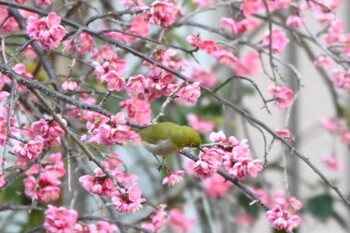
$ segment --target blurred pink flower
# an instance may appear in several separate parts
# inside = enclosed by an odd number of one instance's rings
[[[328,168],[335,171],[342,170],[344,167],[344,163],[338,160],[336,156],[332,155],[325,155],[322,160]]]

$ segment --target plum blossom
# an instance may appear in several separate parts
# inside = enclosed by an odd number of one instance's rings
[[[135,75],[137,76],[132,76],[129,78],[128,79],[125,85],[125,90],[129,93],[136,95],[139,94],[143,94],[148,86],[148,83],[146,79],[143,75]]]
[[[77,82],[76,81],[72,79],[70,79],[66,80],[66,81],[62,83],[62,89],[64,90],[68,90],[73,91],[77,90],[79,86]]]
[[[282,128],[284,129],[279,129],[275,130],[275,133],[280,136],[285,140],[288,142],[293,142],[294,140],[294,136],[290,131],[288,128]]]
[[[299,226],[302,220],[300,216],[295,214],[292,214],[286,211],[284,211],[280,205],[276,205],[270,210],[266,212],[267,217],[269,221],[273,227],[279,230],[291,231],[295,228]]]
[[[115,208],[118,212],[129,213],[134,213],[141,209],[143,206],[142,202],[143,204],[146,200],[142,197],[142,192],[140,188],[139,188],[137,184],[133,184],[130,188],[126,189],[127,188],[120,188],[112,194],[112,202]]]
[[[81,56],[84,55],[89,52],[92,52],[94,48],[95,43],[93,38],[90,34],[86,33],[81,33],[77,41],[73,41],[69,40],[64,42],[65,48],[66,50],[70,52],[75,51]]]
[[[344,168],[344,164],[340,161],[339,161],[337,157],[333,155],[325,155],[322,160],[328,168],[335,171],[342,170]]]
[[[318,56],[314,61],[314,64],[316,67],[329,68],[332,66],[332,60],[329,56],[323,55]]]
[[[235,221],[239,226],[244,227],[250,226],[253,222],[254,221],[254,217],[251,215],[247,213],[245,214],[240,214],[236,216],[235,217]]]
[[[305,25],[304,24],[304,23],[302,19],[299,15],[291,15],[287,18],[286,25],[293,28],[299,28]]]
[[[265,35],[263,38],[263,47],[267,49],[270,49],[270,46],[273,53],[281,53],[286,46],[289,42],[289,40],[285,33],[285,32],[278,28],[276,28],[272,30],[271,34],[271,36],[269,31],[265,33]],[[272,40],[272,42],[270,42],[270,36]]]
[[[240,58],[237,62],[233,63],[232,67],[235,72],[237,75],[246,76],[253,76],[257,74],[261,71],[261,61],[258,53],[254,51],[250,51],[252,52],[247,53],[244,57]]]
[[[251,17],[245,18],[239,21],[235,21],[234,19],[224,17],[220,19],[220,21],[221,25],[228,31],[235,34],[241,34],[250,30],[252,30],[256,28],[259,24],[259,21],[255,18]]]
[[[192,0],[193,3],[197,3],[200,7],[205,7],[213,3],[213,0]]]
[[[215,75],[211,70],[200,67],[202,66],[195,65],[197,66],[194,66],[191,74],[191,78],[194,80],[199,82],[203,85],[209,88],[212,88],[216,83],[217,79]]]
[[[24,179],[25,194],[31,198],[40,200],[44,202],[48,202],[56,200],[59,198],[61,189],[59,187],[62,182],[59,180],[65,175],[65,169],[64,164],[62,160],[62,153],[54,153],[51,154],[47,163],[41,163],[41,170],[39,169],[39,165],[37,164],[31,167],[25,174],[29,176]],[[37,178],[34,177],[35,174],[39,174],[39,177]]]
[[[178,92],[178,97],[179,95],[178,101],[180,101],[182,103],[186,103],[195,104],[199,98],[201,94],[200,87],[200,82],[193,82],[195,83],[189,84],[187,85]]]
[[[170,218],[169,220],[169,224],[173,232],[182,233],[189,233],[196,221],[194,218],[189,219],[185,216],[183,211],[179,208],[173,208],[169,213]]]
[[[215,57],[219,63],[228,65],[228,66],[232,67],[238,60],[238,58],[230,51],[228,51],[224,49],[218,49],[214,54]]]
[[[172,186],[180,182],[182,179],[185,173],[185,172],[181,170],[177,170],[179,171],[173,172],[173,171],[167,176],[163,179],[162,184],[165,185],[163,184],[167,184],[171,186]]]
[[[341,69],[334,69],[332,72],[332,79],[335,86],[343,89],[350,90],[350,71],[345,71]]]
[[[146,229],[152,232],[160,232],[165,226],[168,220],[168,216],[166,212],[165,213],[165,208],[168,206],[164,204],[159,205],[159,209],[155,211],[156,212],[152,214],[151,220],[142,224],[141,227]]]
[[[17,162],[19,166],[23,166],[28,163],[27,162],[35,159],[39,157],[39,156],[43,150],[44,144],[43,140],[39,139],[37,140],[31,140],[24,144],[16,146],[15,149],[15,153],[18,157],[18,161]]]
[[[45,212],[44,229],[45,227],[47,233],[60,233],[73,232],[73,230],[78,220],[78,215],[77,211],[71,209],[67,209],[63,207],[57,207],[52,205],[48,205],[48,207]]]
[[[231,182],[226,181],[223,177],[218,174],[214,174],[213,176],[203,181],[203,185],[205,189],[205,191],[208,197],[213,198],[217,198],[225,196],[229,190],[233,185]]]
[[[26,30],[28,35],[37,40],[40,46],[47,50],[52,50],[58,47],[59,44],[66,34],[65,28],[60,24],[62,18],[54,12],[50,12],[47,17],[42,18],[38,20],[33,17],[29,17],[27,26]]]
[[[189,124],[191,127],[199,132],[204,133],[212,132],[215,127],[214,123],[209,120],[201,119],[199,117],[192,113],[191,113],[187,115],[187,119]]]
[[[125,80],[123,77],[119,76],[117,72],[113,70],[112,70],[107,73],[101,76],[101,81],[103,82],[107,82],[107,86],[109,91],[119,91],[123,90],[125,82]]]
[[[268,91],[272,94],[275,99],[275,102],[277,106],[281,109],[286,109],[290,107],[291,106],[294,95],[294,91],[286,86],[278,86],[272,85],[268,87]]]
[[[173,2],[168,2],[154,1],[150,7],[147,17],[151,23],[165,27],[169,26],[175,22],[176,16],[179,12],[179,8],[172,3]]]
[[[203,148],[199,155],[199,159],[195,164],[193,168],[193,172],[195,176],[205,179],[210,177],[215,174],[215,173],[219,167],[219,161],[220,151],[214,148]]]
[[[36,7],[37,6],[40,8],[48,6],[50,6],[54,0],[35,0]]]

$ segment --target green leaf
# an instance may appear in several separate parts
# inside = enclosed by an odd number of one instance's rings
[[[311,198],[307,201],[306,209],[314,216],[322,220],[326,219],[328,217],[332,214],[333,210],[333,200],[331,196],[329,194],[325,193],[325,194],[318,195]]]

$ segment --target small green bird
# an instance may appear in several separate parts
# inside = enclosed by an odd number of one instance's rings
[[[181,126],[177,124],[170,122],[162,122],[140,129],[135,130],[140,134],[144,146],[147,150],[156,155],[165,156],[173,154],[179,151],[185,147],[192,147],[199,148],[201,143],[201,139],[199,133],[195,130],[190,127],[186,126]]]

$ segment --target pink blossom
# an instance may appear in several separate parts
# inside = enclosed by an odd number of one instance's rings
[[[254,51],[252,51],[248,53],[243,57],[241,58],[236,62],[232,64],[234,65],[232,66],[234,70],[237,75],[246,76],[253,76],[260,72],[261,70],[261,62],[260,57],[258,53]]]
[[[236,34],[241,34],[248,31],[255,29],[259,24],[259,21],[255,18],[251,17],[245,18],[239,21],[235,21],[234,19],[224,17],[220,19],[220,22],[223,27],[230,32]]]
[[[277,106],[281,109],[286,109],[290,107],[291,106],[294,95],[294,94],[293,90],[292,90],[286,86],[276,86],[272,85],[268,87],[268,91],[272,94],[275,99],[275,102]]]
[[[147,20],[142,16],[139,15],[135,17],[131,23],[131,26],[128,32],[131,33],[142,36],[146,36],[149,34],[150,30],[150,28],[149,21]]]
[[[106,175],[101,174],[97,174],[94,176],[88,175],[84,175],[79,178],[79,181],[86,190],[92,193],[99,195],[106,196],[110,196],[113,192],[115,190],[115,186],[112,180]],[[102,173],[102,170],[101,172],[98,173]],[[95,173],[97,173],[96,170]]]
[[[251,16],[251,15],[259,12],[260,11],[264,10],[265,6],[263,4],[262,0],[244,0],[241,5],[241,9],[246,17]]]
[[[100,48],[100,50],[95,54],[94,59],[96,60],[93,64],[95,68],[95,72],[102,83],[103,81],[104,83],[104,75],[112,71],[116,72],[119,76],[120,75],[125,71],[126,67],[126,61],[123,59],[118,58],[118,54],[113,51],[109,46],[105,45]]]
[[[68,90],[73,91],[77,90],[79,86],[77,82],[76,81],[72,79],[70,79],[66,80],[64,83],[63,81],[62,88],[64,90]]]
[[[272,44],[270,41],[270,32],[266,32],[264,37],[263,40],[263,47],[267,49],[270,49],[270,46],[273,53],[281,53],[282,51],[286,46],[289,42],[289,40],[285,33],[285,32],[278,28],[276,28],[272,30],[271,34]]]
[[[15,152],[18,157],[18,165],[21,166],[25,165],[28,161],[38,158],[41,153],[43,149],[44,143],[42,140],[31,140],[26,143],[26,144],[19,146],[18,145],[15,149]]]
[[[231,67],[238,61],[238,59],[232,52],[222,49],[218,49],[214,54],[214,55],[219,63],[225,64]]]
[[[6,182],[5,175],[0,175],[0,189],[3,188],[6,184]]]
[[[0,35],[1,35],[5,32],[9,32],[14,31],[19,29],[17,21],[13,17],[9,17],[8,11],[8,7],[3,5],[1,5],[0,8],[0,21],[2,25],[0,28]]]
[[[151,107],[149,101],[141,99],[135,96],[131,98],[125,100],[121,102],[120,103],[120,107],[126,110],[127,111],[129,120],[133,122],[134,123],[142,125],[146,125],[150,124],[151,120]]]
[[[219,161],[220,151],[214,148],[208,149],[210,148],[203,148],[200,153],[199,155],[199,159],[195,164],[193,168],[193,172],[195,176],[205,179],[210,177],[215,174],[219,166]]]
[[[332,79],[335,86],[343,89],[350,90],[350,71],[345,71],[341,69],[336,69],[332,71]]]
[[[280,205],[276,205],[275,207],[270,210],[266,212],[267,217],[269,221],[272,225],[275,228],[279,230],[291,231],[295,228],[299,226],[302,220],[300,216],[293,214],[284,211]]]
[[[215,53],[218,49],[218,47],[215,41],[213,40],[208,39],[206,40],[202,40],[198,48],[201,50],[205,51],[207,54],[211,54]]]
[[[148,230],[152,232],[160,232],[165,226],[168,220],[168,216],[166,212],[165,213],[165,208],[168,207],[164,204],[159,205],[159,209],[155,211],[156,212],[152,214],[151,220],[142,224],[141,227]]]
[[[120,188],[115,192],[112,195],[112,201],[114,205],[114,206],[118,212],[133,213],[137,212],[139,210],[143,207],[142,203],[144,203],[146,199],[142,198],[142,194],[141,190],[136,183],[129,188],[128,189]]]
[[[293,142],[294,140],[294,136],[290,131],[288,128],[283,128],[285,129],[279,129],[275,130],[275,133],[280,136],[285,140],[288,142]]]
[[[170,216],[169,224],[173,232],[182,233],[189,233],[191,229],[196,221],[195,219],[187,219],[183,212],[180,208],[175,208],[171,210],[169,214]]]
[[[132,76],[128,79],[126,83],[125,88],[126,91],[135,95],[139,94],[143,94],[148,86],[148,83],[146,79],[143,75],[135,75],[137,76]]]
[[[66,50],[70,52],[75,51],[81,56],[89,52],[92,52],[94,47],[94,40],[92,36],[90,34],[86,33],[81,33],[77,41],[70,41],[72,40],[66,41],[64,42],[65,48]]]
[[[52,50],[58,47],[60,42],[66,34],[66,31],[64,27],[60,25],[61,19],[55,12],[50,12],[47,17],[38,20],[32,17],[29,17],[26,31],[31,37],[37,40],[40,46],[47,50]]]
[[[332,60],[329,56],[323,55],[318,56],[314,61],[314,64],[316,67],[329,68],[332,66]]]
[[[303,206],[302,202],[296,198],[294,197],[287,197],[287,196],[285,192],[286,191],[280,190],[274,194],[272,199],[273,199],[275,203],[279,205],[285,210],[292,211],[290,212],[300,210]]]
[[[117,72],[113,70],[112,70],[107,73],[101,76],[101,80],[104,82],[107,82],[107,86],[109,91],[120,91],[124,88],[125,80],[123,77],[119,76]]]
[[[84,226],[77,224],[74,229],[75,230],[74,233],[113,233],[117,231],[117,226],[108,222],[99,220],[101,221],[98,221],[94,224],[90,224],[86,226]]]
[[[245,179],[249,175],[253,177],[256,177],[263,168],[263,167],[260,160],[253,160],[249,158],[242,159],[239,161],[232,162],[225,158],[224,165],[229,174],[235,176],[239,179]],[[232,164],[234,165],[232,167],[231,163]]]
[[[328,117],[325,118],[321,119],[321,123],[322,125],[325,129],[326,130],[331,133],[340,133],[347,130],[347,124],[345,118],[335,119]]]
[[[215,127],[214,123],[209,120],[201,119],[199,117],[192,113],[191,113],[187,115],[187,119],[190,126],[199,132],[204,133],[212,132]]]
[[[197,65],[198,66],[194,66],[191,74],[191,78],[196,81],[209,88],[212,88],[216,83],[217,79],[215,75],[211,70],[203,68],[202,67]]]
[[[5,91],[0,91],[0,101],[2,101],[6,99],[7,99],[7,97],[11,96],[9,95],[11,94]]]
[[[334,19],[333,21],[332,19],[330,26],[326,35],[325,40],[328,45],[330,45],[343,42],[346,39],[344,33],[343,35],[344,27],[344,22],[340,19]]]
[[[27,70],[24,64],[20,63],[17,64],[12,68],[14,72],[15,72],[20,75],[28,78],[31,79],[33,78],[33,75],[29,72]]]
[[[254,221],[254,217],[251,215],[247,213],[245,214],[240,214],[236,216],[235,217],[235,221],[238,225],[242,227],[246,227],[251,226],[251,223],[252,225]]]
[[[178,183],[182,180],[185,173],[183,170],[179,170],[175,172],[170,172],[170,174],[166,177],[163,179],[162,183],[163,185],[165,184],[169,184],[167,185],[172,186]]]
[[[196,35],[189,35],[186,39],[186,41],[194,47],[197,48],[199,48],[202,42],[202,40],[199,34],[194,34]]]
[[[191,84],[189,84],[187,85],[178,92],[179,99],[178,100],[183,103],[186,103],[195,104],[199,98],[201,94],[200,88],[200,84],[199,82],[195,82]]]
[[[179,8],[172,3],[170,2],[166,2],[154,1],[150,7],[147,17],[149,18],[149,22],[165,27],[169,26],[175,22],[176,16],[179,12]]]
[[[197,3],[200,7],[205,7],[213,3],[213,0],[192,0],[193,3]]]
[[[69,209],[62,207],[57,208],[56,206],[48,205],[48,209],[45,211],[45,215],[44,228],[46,229],[47,233],[61,233],[72,232],[77,222],[78,214],[75,210]]]
[[[333,155],[328,155],[324,156],[322,160],[328,168],[335,171],[341,170],[345,167],[344,166],[343,162],[339,161],[337,157]]]
[[[121,0],[121,2],[124,6],[129,7],[134,6],[132,5],[140,6],[144,5],[144,4],[143,0]]]
[[[299,15],[291,15],[287,18],[286,25],[293,28],[299,28],[304,26],[304,23],[302,19]]]
[[[203,183],[207,196],[211,198],[217,198],[222,197],[226,195],[228,191],[233,185],[232,183],[227,181],[221,176],[217,174],[215,174],[209,178],[204,180]]]
[[[40,8],[48,6],[50,6],[54,0],[35,0],[36,7],[37,6]]]

